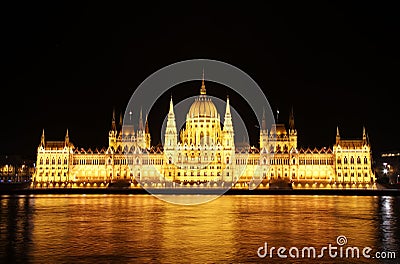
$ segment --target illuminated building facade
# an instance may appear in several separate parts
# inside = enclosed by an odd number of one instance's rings
[[[129,116],[129,121],[122,126],[122,115],[117,128],[115,112],[113,114],[108,147],[98,150],[76,148],[69,140],[68,130],[63,141],[45,141],[44,130],[37,152],[37,165],[34,177],[35,184],[42,185],[64,186],[75,185],[105,186],[112,181],[125,180],[136,184],[135,179],[141,184],[163,185],[167,183],[202,184],[211,184],[215,185],[226,184],[247,185],[253,180],[262,181],[262,186],[268,187],[270,182],[280,180],[291,182],[294,187],[318,187],[329,188],[335,186],[364,188],[374,186],[375,176],[372,170],[371,148],[364,128],[362,138],[354,140],[342,139],[337,128],[336,142],[332,148],[306,149],[297,146],[297,132],[292,111],[289,118],[289,129],[287,130],[284,124],[274,124],[268,131],[264,115],[260,130],[259,147],[243,147],[235,146],[234,133],[229,98],[227,98],[223,122],[212,100],[207,95],[203,79],[199,94],[187,113],[185,127],[178,133],[175,120],[174,106],[171,98],[164,138],[164,147],[152,147],[147,118],[143,121],[141,110],[137,131]]]

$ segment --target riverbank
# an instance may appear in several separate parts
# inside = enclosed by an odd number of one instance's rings
[[[340,195],[344,196],[348,195],[355,196],[400,196],[400,189],[263,189],[263,188],[251,190],[243,188],[233,188],[228,190],[219,188],[149,188],[145,189],[141,188],[27,188],[29,189],[7,190],[1,190],[0,195],[24,195],[47,194],[133,194],[155,194],[178,195],[217,195],[221,194],[226,195]]]

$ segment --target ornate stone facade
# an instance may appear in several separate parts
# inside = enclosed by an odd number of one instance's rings
[[[364,128],[362,138],[354,140],[341,139],[337,128],[336,143],[332,148],[306,149],[297,146],[297,131],[294,124],[293,110],[289,118],[289,129],[287,130],[284,124],[274,124],[268,131],[264,116],[261,125],[259,147],[235,147],[234,126],[232,121],[229,98],[227,98],[223,126],[221,126],[220,115],[211,99],[207,95],[203,79],[199,95],[195,100],[186,116],[186,126],[178,133],[176,126],[173,102],[171,97],[163,146],[156,147],[152,146],[147,117],[144,126],[141,110],[137,131],[132,123],[127,122],[122,128],[122,116],[117,127],[114,111],[109,134],[109,147],[98,150],[76,148],[70,141],[67,131],[64,141],[46,141],[44,131],[37,152],[37,165],[34,177],[35,183],[49,185],[90,184],[94,186],[105,186],[111,181],[125,180],[134,183],[159,185],[168,183],[201,184],[232,184],[247,185],[256,180],[266,186],[272,181],[283,180],[291,182],[294,187],[318,187],[343,186],[368,187],[374,184],[375,176],[372,170],[371,148]]]

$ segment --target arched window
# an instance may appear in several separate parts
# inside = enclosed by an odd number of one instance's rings
[[[58,160],[57,164],[60,165],[61,163],[61,158],[58,158]]]
[[[52,161],[52,165],[56,164],[55,163],[55,159],[53,157]]]
[[[42,165],[43,165],[43,158],[40,158],[40,160],[39,164]]]
[[[344,157],[344,164],[347,164],[348,163],[347,158],[348,157]]]
[[[357,160],[357,164],[361,164],[361,159],[358,155]]]
[[[67,165],[67,160],[68,159],[64,158],[64,165]]]
[[[364,164],[368,164],[368,160],[367,157],[364,157]]]
[[[354,160],[353,156],[351,156],[350,163],[353,164],[354,164]]]

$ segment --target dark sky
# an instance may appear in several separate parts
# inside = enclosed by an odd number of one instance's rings
[[[25,2],[9,1],[13,3],[2,4],[1,61],[2,67],[0,112],[2,125],[0,147],[0,154],[18,154],[35,157],[43,127],[48,140],[62,140],[68,127],[71,139],[77,147],[92,148],[106,146],[113,107],[118,113],[124,110],[129,99],[137,86],[147,77],[164,66],[184,60],[201,58],[223,61],[239,68],[251,76],[264,91],[273,109],[280,111],[280,121],[287,122],[290,107],[294,109],[299,145],[305,147],[333,146],[338,125],[343,138],[360,138],[364,125],[371,141],[373,153],[400,149],[398,92],[399,86],[399,18],[397,8],[377,1],[369,3],[339,4],[316,3],[305,5],[301,1],[295,5],[287,3],[259,6],[246,2],[219,4],[198,1],[178,7],[166,2],[160,4],[136,5],[134,0],[130,5],[82,1],[77,4],[62,1],[42,2],[31,1]],[[157,127],[161,113],[168,110],[162,105],[149,115],[150,127]],[[183,93],[197,95],[199,85],[195,84],[192,91]],[[226,93],[213,92],[225,100]],[[231,98],[231,105],[235,108],[235,101]],[[155,142],[159,136],[151,134]]]

